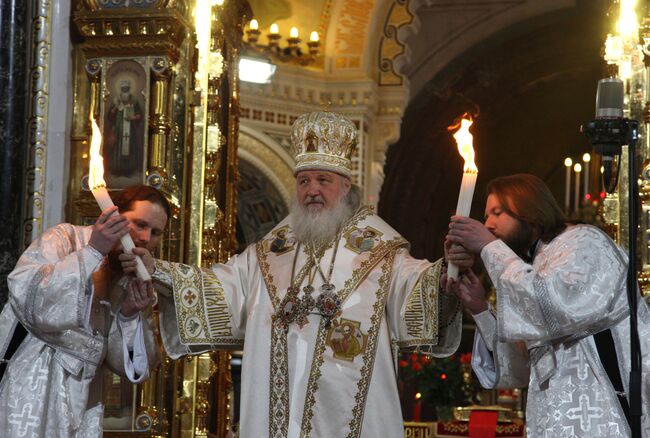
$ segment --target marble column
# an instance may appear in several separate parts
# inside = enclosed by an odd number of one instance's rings
[[[7,276],[13,268],[22,251],[20,240],[21,232],[21,214],[23,207],[24,156],[26,148],[26,136],[27,82],[28,74],[26,66],[28,33],[28,2],[21,0],[0,0],[0,206],[0,293],[0,309],[7,300]]]

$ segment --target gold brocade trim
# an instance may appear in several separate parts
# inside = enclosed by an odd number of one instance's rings
[[[367,347],[365,352],[362,357],[363,363],[361,370],[361,378],[357,384],[358,391],[355,397],[356,404],[352,411],[353,417],[349,424],[350,432],[346,438],[353,438],[361,436],[362,421],[370,382],[374,365],[381,321],[385,311],[386,302],[387,298],[393,270],[392,268],[395,255],[395,250],[386,257],[382,267],[382,274],[379,280],[379,287],[377,291],[377,299],[373,307],[374,312],[371,318],[371,327],[368,333]]]
[[[272,321],[272,327],[270,369],[269,430],[271,438],[285,438],[288,432],[289,414],[290,409],[289,402],[289,386],[287,333],[279,321]]]
[[[456,421],[452,422],[438,422],[438,431],[441,433],[452,433],[458,436],[463,436],[469,432],[469,422],[459,422]],[[521,435],[524,430],[524,425],[520,423],[511,423],[509,424],[496,424],[496,430],[497,436],[510,436]]]
[[[288,429],[289,413],[289,389],[287,333],[278,321],[273,321],[272,326],[270,368],[269,428],[270,436],[274,438],[286,437]],[[402,237],[396,237],[362,263],[345,283],[339,294],[342,303],[366,276],[369,272],[390,250],[408,244]],[[310,391],[315,394],[317,387],[317,381],[320,376],[325,338],[326,337],[322,318],[314,353],[308,386],[308,393],[303,414],[303,429],[306,421],[309,429],[315,398],[309,396]],[[261,272],[275,313],[279,309],[281,301],[271,273],[263,239],[256,244],[256,252]],[[365,218],[373,212],[372,207],[363,206],[348,221],[343,228],[343,232]],[[310,257],[296,277],[296,283],[300,285],[308,272],[312,269],[314,257]],[[322,254],[336,242],[332,241],[318,252],[315,258]],[[318,350],[322,350],[320,354],[315,356]],[[310,420],[304,420],[307,415]]]
[[[275,312],[278,311],[281,300],[278,295],[273,276],[270,272],[270,266],[267,259],[267,254],[264,243],[267,239],[262,239],[256,243],[256,253],[258,258],[259,264],[267,290]],[[369,215],[373,213],[373,208],[369,206],[362,206],[347,222],[343,228],[343,234],[351,227],[356,226],[357,223],[363,220]],[[299,272],[296,277],[296,283],[301,284],[305,276],[313,266],[313,258],[311,257]],[[333,241],[321,249],[318,253],[314,255],[317,260],[328,249],[333,246],[335,242]]]
[[[215,274],[207,270],[178,263],[169,263],[168,267],[172,282],[175,308],[178,322],[178,328],[181,342],[185,344],[234,344],[232,337],[232,330],[230,326],[230,317],[221,282]],[[237,343],[242,343],[239,339]],[[204,312],[205,307],[208,311]]]
[[[406,240],[400,236],[398,236],[386,242],[386,246],[382,246],[381,250],[373,254],[366,260],[361,263],[359,267],[354,271],[352,275],[345,283],[339,294],[342,304],[357,287],[375,265],[385,257],[392,252],[394,258],[394,252],[395,250],[408,244]]]
[[[301,436],[307,437],[311,430],[311,421],[313,417],[313,408],[315,404],[315,395],[318,390],[318,380],[322,374],[321,370],[324,360],[324,353],[326,346],[326,330],[323,318],[321,320],[315,347],[305,401],[301,430]],[[353,272],[352,276],[345,284],[340,294],[342,301],[349,296],[352,291],[356,290],[360,283],[367,275],[382,259],[386,258],[382,270],[385,274],[387,267],[392,271],[392,262],[394,258],[395,250],[400,246],[394,246],[395,241],[404,240],[400,238],[395,238],[384,248],[393,249],[392,253],[388,251],[383,251],[375,256],[363,262],[359,268]],[[372,354],[372,359],[374,364],[374,355],[376,344],[374,346],[369,342],[373,336],[375,340],[377,335],[374,330],[378,330],[379,326],[372,324],[369,331],[367,344],[370,348],[366,347],[363,359],[365,364],[368,354]],[[384,276],[382,276],[377,294],[380,299]],[[375,317],[374,315],[370,321],[374,321]],[[384,256],[388,253],[388,257]],[[379,320],[381,322],[381,314]]]
[[[260,267],[266,287],[274,309],[274,315],[278,311],[281,301],[277,292],[277,288],[274,283],[274,278],[270,271],[270,266],[267,260],[266,254],[264,247],[264,239],[256,244],[256,251]],[[296,276],[296,284],[301,284],[307,274],[313,268],[313,258],[310,258],[301,269]]]
[[[203,291],[205,298],[205,305],[210,332],[209,333],[210,337],[232,337],[232,330],[230,326],[230,316],[228,304],[225,298],[224,290],[218,277],[210,270],[202,268],[202,275]]]
[[[313,408],[315,404],[315,395],[319,388],[318,381],[322,375],[321,369],[324,362],[324,355],[326,347],[326,335],[327,331],[325,318],[321,318],[317,336],[306,394],[301,425],[301,438],[307,438],[311,432],[312,428],[311,422],[313,418]]]
[[[351,170],[351,161],[348,159],[331,156],[319,153],[299,155],[296,158],[296,163],[295,173],[299,172],[303,169],[320,168],[336,171],[340,173],[343,169],[349,173]]]
[[[420,338],[412,339],[404,341],[398,341],[394,343],[398,348],[402,350],[408,350],[414,347],[418,347],[426,345],[438,345],[440,341],[439,340],[439,336],[435,338],[430,338],[428,339],[424,338]]]
[[[441,262],[439,261],[423,272],[416,284],[408,300],[404,317],[408,335],[413,338],[432,340],[437,344],[438,338],[438,302],[439,280],[441,266]]]

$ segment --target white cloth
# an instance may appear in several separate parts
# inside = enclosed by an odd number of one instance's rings
[[[158,262],[154,278],[158,288],[163,343],[172,358],[207,349],[244,345],[242,381],[240,436],[249,438],[274,437],[403,437],[403,423],[397,387],[395,361],[397,348],[418,349],[443,357],[454,352],[460,340],[461,316],[456,299],[438,296],[440,264],[414,259],[408,254],[406,241],[368,209],[361,209],[347,226],[339,243],[332,281],[343,300],[341,316],[328,329],[319,314],[308,315],[309,322],[301,328],[294,322],[285,331],[273,316],[286,294],[297,246],[286,219],[258,243],[224,264],[201,270],[183,265]],[[296,261],[296,278],[304,274],[308,257],[301,246]],[[327,275],[334,248],[333,242],[321,258],[321,269]],[[317,273],[313,282],[315,299],[324,280]],[[173,285],[172,297],[163,289]],[[305,273],[302,288],[307,284],[309,275]]]
[[[61,224],[48,230],[24,252],[8,279],[10,293],[9,301],[0,315],[0,358],[3,358],[18,321],[27,329],[28,335],[11,358],[0,385],[0,437],[101,437],[103,412],[102,395],[102,366],[106,365],[119,374],[127,376],[136,384],[148,377],[149,369],[157,364],[158,352],[148,321],[140,315],[129,321],[121,321],[114,316],[119,309],[125,291],[118,287],[106,300],[95,299],[92,274],[100,268],[102,260],[88,244],[92,228]],[[133,346],[133,361],[129,356],[129,345]]]
[[[527,264],[499,239],[484,247],[481,256],[497,291],[497,316],[488,311],[475,316],[478,330],[475,337],[472,365],[483,386],[490,388],[528,387],[526,425],[528,437],[629,437],[630,430],[613,387],[600,361],[592,334],[610,328],[615,343],[621,376],[627,391],[630,362],[629,343],[629,310],[626,293],[627,256],[608,236],[597,228],[579,224],[569,228],[547,244],[539,244],[532,265]],[[650,313],[644,301],[640,299],[638,314],[643,366],[643,436],[650,437],[650,375]]]

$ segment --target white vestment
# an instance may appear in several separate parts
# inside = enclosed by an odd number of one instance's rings
[[[475,316],[478,329],[474,342],[473,367],[483,386],[489,388],[511,388],[528,386],[526,417],[527,436],[531,438],[580,437],[629,437],[630,430],[615,391],[599,358],[593,335],[610,328],[615,345],[621,377],[627,394],[630,367],[629,312],[626,291],[627,256],[603,231],[591,226],[579,225],[571,227],[547,244],[538,243],[532,265],[525,263],[501,239],[484,246],[481,256],[497,292],[497,312],[486,311]],[[638,323],[643,365],[643,437],[650,437],[650,313],[645,302],[639,299]]]
[[[206,270],[183,265],[159,262],[154,277],[159,293],[162,338],[168,353],[174,358],[209,348],[244,347],[240,425],[240,436],[246,438],[323,437],[403,437],[403,423],[397,386],[395,359],[399,349],[416,349],[438,356],[451,355],[459,345],[462,316],[456,298],[439,295],[440,264],[412,258],[408,253],[406,241],[368,208],[362,208],[345,226],[337,246],[332,242],[320,258],[321,271],[327,277],[334,250],[338,247],[331,281],[342,303],[342,312],[328,328],[325,318],[313,311],[303,328],[293,321],[285,330],[277,316],[291,281],[293,265],[302,298],[311,271],[313,275],[314,298],[318,297],[323,280],[301,245],[296,242],[287,218],[260,241],[229,261]],[[165,298],[164,286],[170,287],[174,299]]]
[[[101,437],[103,412],[102,393],[103,365],[137,383],[148,377],[150,368],[158,363],[158,350],[148,321],[140,315],[127,321],[116,315],[126,292],[119,286],[104,297],[96,296],[92,275],[106,262],[100,253],[88,246],[92,228],[61,224],[48,230],[27,249],[8,278],[9,300],[0,315],[0,360],[4,357],[16,326],[20,322],[29,333],[11,358],[0,385],[0,437],[42,437],[46,438]]]

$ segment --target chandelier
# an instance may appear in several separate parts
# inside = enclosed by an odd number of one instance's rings
[[[259,38],[261,34],[258,21],[252,18],[246,31],[247,38],[245,42],[246,48],[251,55],[258,54],[270,58],[275,61],[293,63],[301,65],[308,65],[314,62],[319,54],[320,44],[318,32],[315,31],[311,32],[309,40],[305,43],[307,47],[305,51],[300,45],[302,41],[299,35],[297,27],[291,27],[288,38],[286,38],[286,47],[280,47],[280,41],[282,37],[279,32],[279,26],[275,23],[271,24],[268,35],[266,35],[268,43],[265,45],[259,43]]]

